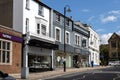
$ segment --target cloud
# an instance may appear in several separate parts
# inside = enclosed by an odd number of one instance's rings
[[[89,12],[89,10],[87,9],[83,9],[82,12]]]
[[[95,31],[99,32],[103,32],[105,30],[103,29],[98,29]]]
[[[100,43],[103,44],[108,44],[108,40],[111,36],[113,33],[110,33],[106,34],[100,35]]]
[[[113,10],[107,13],[111,14],[120,14],[120,10]]]
[[[117,20],[117,17],[112,15],[111,16],[103,17],[102,15],[101,20],[103,23],[109,22],[113,22]]]
[[[100,44],[108,44],[108,41],[110,37],[111,37],[113,33],[107,33],[109,34],[104,34],[100,35]],[[119,35],[120,35],[120,31],[115,32]]]
[[[88,21],[90,21],[94,19],[95,17],[96,16],[92,16],[88,18]]]

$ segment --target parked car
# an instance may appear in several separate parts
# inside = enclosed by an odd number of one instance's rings
[[[120,61],[109,61],[108,65],[114,66],[119,65],[120,65]]]
[[[0,80],[17,80],[13,77],[8,75],[8,74],[1,71],[0,72]]]

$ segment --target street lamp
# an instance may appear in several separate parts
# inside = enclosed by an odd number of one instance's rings
[[[65,41],[66,41],[65,35],[66,27],[66,12],[71,12],[70,6],[68,5],[67,4],[64,8],[64,64],[63,62],[64,66],[64,72],[66,72],[66,45]]]

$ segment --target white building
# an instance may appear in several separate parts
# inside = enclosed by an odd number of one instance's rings
[[[89,61],[90,65],[92,60],[94,62],[94,66],[98,66],[99,65],[100,55],[99,47],[100,43],[99,35],[92,29],[92,27],[86,24],[84,24],[88,29],[90,31],[89,44],[89,50],[90,54],[89,57]]]
[[[0,17],[4,20],[0,20],[0,24],[7,26],[14,29],[15,30],[23,33],[24,37],[23,55],[23,63],[22,74],[22,78],[28,78],[29,76],[29,70],[31,71],[35,70],[46,69],[53,69],[54,67],[53,61],[54,50],[57,46],[56,47],[54,38],[51,37],[52,32],[50,31],[52,30],[51,23],[51,16],[52,16],[51,12],[51,8],[46,5],[42,3],[38,0],[0,0],[0,4],[1,6],[0,11],[1,9]],[[3,12],[4,14],[1,13]]]

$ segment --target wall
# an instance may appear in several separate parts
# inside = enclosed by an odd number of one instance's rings
[[[0,64],[0,70],[7,73],[20,73],[21,71],[21,63],[22,61],[21,60],[22,56],[21,58],[22,54],[22,43],[12,41],[12,64],[10,65],[4,65]],[[0,32],[15,36],[22,38],[22,34],[11,29],[5,27],[1,27],[0,25]],[[3,40],[5,40],[4,38]]]

